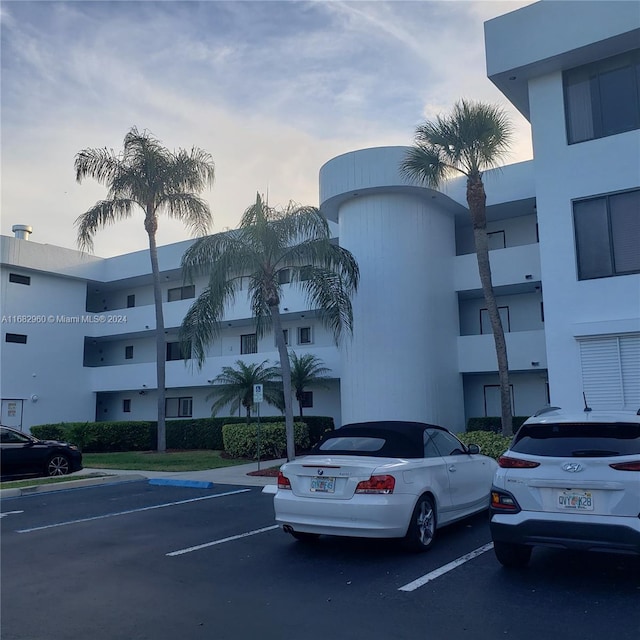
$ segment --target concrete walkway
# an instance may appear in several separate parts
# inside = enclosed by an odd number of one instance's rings
[[[222,468],[187,472],[168,472],[85,468],[81,471],[69,475],[67,481],[50,484],[36,485],[31,487],[0,489],[0,499],[86,486],[137,481],[146,479],[164,484],[182,484],[186,486],[198,484],[205,489],[208,482],[212,485],[222,484],[228,485],[268,487],[267,492],[274,492],[277,482],[276,477],[256,476],[246,475],[250,472],[258,470],[258,462],[232,466]],[[260,469],[266,469],[284,464],[286,459],[260,461]]]

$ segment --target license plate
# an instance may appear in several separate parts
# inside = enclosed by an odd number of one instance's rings
[[[335,477],[316,476],[311,479],[310,490],[312,492],[320,492],[333,493],[335,490]]]
[[[558,495],[558,507],[563,510],[586,511],[594,511],[594,503],[592,493],[585,491],[561,491]]]

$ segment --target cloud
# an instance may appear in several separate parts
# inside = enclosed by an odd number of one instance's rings
[[[291,199],[304,204],[318,204],[318,168],[335,155],[359,148],[410,143],[416,123],[446,110],[460,97],[506,102],[485,76],[482,21],[528,2],[48,2],[7,2],[2,5],[2,233],[10,236],[13,223],[33,224],[33,241],[75,247],[74,220],[107,192],[91,179],[78,186],[74,181],[73,158],[80,149],[91,147],[121,148],[124,135],[133,126],[149,130],[169,148],[199,146],[210,152],[216,161],[217,183],[205,196],[211,204],[216,231],[235,226],[257,191],[268,192],[271,204],[284,204]],[[140,217],[114,229],[101,231],[96,238],[96,254],[111,255],[147,247]],[[531,157],[528,123],[515,113],[518,137],[513,160]],[[189,237],[179,222],[161,220],[160,245]]]

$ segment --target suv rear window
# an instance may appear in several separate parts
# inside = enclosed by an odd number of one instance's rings
[[[510,448],[511,451],[534,455],[556,457],[608,457],[640,454],[640,424],[632,423],[591,423],[568,423],[523,425],[518,432]]]

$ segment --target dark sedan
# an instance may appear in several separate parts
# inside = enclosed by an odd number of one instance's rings
[[[82,455],[79,449],[74,445],[56,441],[45,441],[8,427],[0,426],[0,474],[3,479],[16,476],[62,476],[82,469]]]

